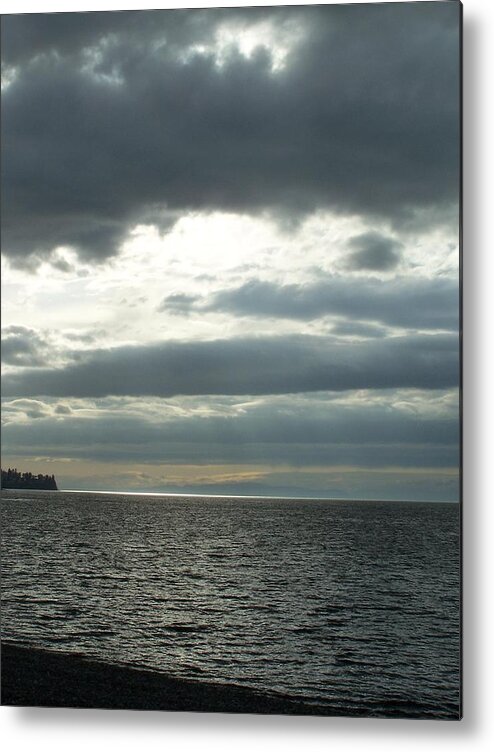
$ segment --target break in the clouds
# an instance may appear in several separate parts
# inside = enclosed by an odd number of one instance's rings
[[[259,214],[271,212],[290,220],[321,208],[382,218],[397,223],[411,220],[425,210],[440,214],[458,198],[459,142],[458,4],[454,2],[347,7],[341,6],[134,13],[62,14],[58,16],[3,16],[2,47],[6,65],[13,73],[3,93],[2,251],[16,262],[45,256],[58,247],[73,247],[82,258],[98,260],[115,254],[134,225],[150,223],[167,229],[183,212],[221,210]],[[390,255],[375,249],[370,264],[389,263]],[[275,65],[279,48],[284,51],[283,62]],[[257,43],[245,46],[250,34]]]
[[[42,473],[54,468],[61,487],[418,499],[458,498],[459,268],[459,76],[460,6],[456,1],[160,11],[10,15],[2,17],[2,113],[3,461]]]

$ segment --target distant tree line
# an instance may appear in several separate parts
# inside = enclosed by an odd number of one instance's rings
[[[30,472],[20,472],[15,468],[8,468],[8,471],[1,470],[1,487],[4,489],[29,489],[52,490],[58,490],[54,475],[47,475],[39,474],[35,475]]]

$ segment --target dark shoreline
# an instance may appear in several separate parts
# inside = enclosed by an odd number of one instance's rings
[[[232,684],[216,684],[172,677],[153,671],[116,665],[90,659],[80,655],[25,647],[9,643],[2,643],[1,656],[1,705],[17,706],[118,709],[268,714],[313,715],[328,715],[328,708],[309,704],[282,695],[265,693]]]
[[[269,693],[233,684],[221,684],[174,677],[155,671],[108,663],[88,658],[81,654],[52,651],[1,642],[1,702],[2,706],[111,709],[289,715],[308,716],[448,720],[458,720],[462,717],[459,707],[451,704],[448,709],[422,705],[396,698],[383,704],[368,702],[364,705],[348,700],[331,705],[314,703],[280,693]]]
[[[89,708],[107,710],[144,710],[181,711],[203,713],[245,713],[267,715],[339,716],[359,718],[398,718],[444,720],[458,720],[462,717],[459,708],[452,705],[438,714],[436,709],[396,699],[385,704],[369,702],[366,707],[348,700],[342,703],[320,704],[274,692],[264,692],[234,684],[220,684],[173,677],[159,672],[97,661],[77,653],[66,653],[27,647],[8,642],[2,642],[1,659],[2,678],[1,691],[1,704],[20,707],[69,708]]]

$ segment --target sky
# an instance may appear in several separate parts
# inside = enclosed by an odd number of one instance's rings
[[[456,501],[459,491],[459,3],[441,2],[19,15],[2,15],[2,466],[55,474],[61,488],[129,491],[337,498]]]

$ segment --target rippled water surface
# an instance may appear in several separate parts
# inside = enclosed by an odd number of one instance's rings
[[[207,681],[233,682],[267,690],[274,690],[367,714],[385,714],[388,707],[412,716],[457,717],[459,700],[459,507],[453,504],[165,497],[100,494],[2,491],[2,639],[64,651],[75,651],[115,662],[150,667],[167,673]]]

